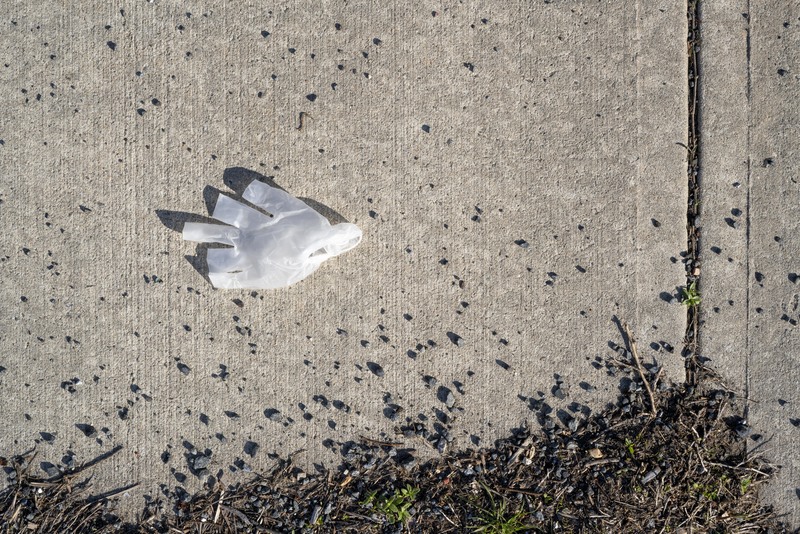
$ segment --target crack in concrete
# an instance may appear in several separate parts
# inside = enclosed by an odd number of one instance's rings
[[[700,253],[700,230],[699,226],[701,191],[700,185],[701,177],[699,162],[700,145],[699,136],[700,123],[699,108],[699,92],[700,66],[699,57],[700,43],[699,26],[700,22],[699,11],[699,0],[692,0],[687,3],[687,32],[688,82],[687,167],[688,193],[687,198],[687,250],[684,259],[686,274],[686,290],[694,283],[699,291],[701,270]],[[696,383],[695,360],[700,351],[698,331],[701,303],[687,306],[686,329],[682,354],[686,360],[686,382],[693,385]]]

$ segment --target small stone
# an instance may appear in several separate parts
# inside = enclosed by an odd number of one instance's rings
[[[401,462],[401,466],[405,469],[407,470],[411,470],[413,468],[417,465],[417,460],[413,456],[409,456]]]
[[[314,507],[309,523],[311,525],[315,525],[317,522],[322,512],[322,508],[318,505]]]
[[[602,452],[599,448],[593,448],[588,451],[588,452],[591,457],[595,459],[599,459],[603,457],[604,456]]]
[[[459,347],[463,346],[464,342],[463,338],[457,334],[453,332],[447,332],[448,337],[452,343]]]
[[[381,378],[385,375],[385,373],[383,369],[378,363],[372,362],[367,362],[367,366],[372,373],[378,377]]]
[[[752,428],[748,425],[746,423],[742,422],[735,427],[735,431],[737,435],[741,438],[745,438],[749,436],[752,432]]]
[[[577,431],[579,426],[579,422],[577,419],[573,418],[568,423],[568,427],[572,433]]]
[[[75,426],[87,437],[91,438],[97,436],[97,429],[90,424],[81,423],[77,423]]]
[[[453,391],[448,391],[446,395],[445,404],[447,408],[453,408],[455,404],[455,398],[452,392]]]
[[[260,447],[259,444],[252,441],[247,441],[244,445],[243,449],[245,453],[251,457],[255,456]]]
[[[642,484],[646,484],[652,481],[660,472],[661,471],[659,467],[657,467],[652,470],[646,473],[642,479]]]
[[[193,459],[192,466],[195,471],[199,471],[206,468],[210,463],[211,460],[208,456],[202,455],[197,456]]]
[[[58,467],[48,462],[42,462],[41,467],[49,477],[57,477],[61,475],[61,472]]]
[[[422,378],[428,388],[432,388],[436,386],[438,382],[436,378],[432,376],[426,375]]]

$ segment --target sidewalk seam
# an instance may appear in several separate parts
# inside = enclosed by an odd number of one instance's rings
[[[699,134],[699,94],[700,64],[698,54],[700,48],[699,21],[699,0],[688,0],[687,5],[687,47],[688,101],[687,148],[687,179],[688,183],[687,206],[687,251],[684,259],[686,272],[686,290],[694,283],[699,289],[700,281],[700,260],[699,256],[700,234],[699,223],[701,193],[700,184],[701,178],[699,162],[700,145]],[[696,383],[695,360],[700,351],[698,332],[701,302],[695,305],[687,305],[686,329],[682,354],[686,360],[686,382],[692,385]]]
[[[746,258],[745,269],[746,274],[745,293],[745,319],[746,323],[745,334],[745,396],[745,410],[749,410],[750,390],[750,310],[750,281],[751,267],[750,263],[751,211],[752,169],[751,144],[751,98],[752,94],[751,73],[751,2],[747,0],[746,35],[746,56],[747,78],[746,94],[747,106],[747,134],[746,139],[747,161],[747,176],[745,210],[745,254]]]

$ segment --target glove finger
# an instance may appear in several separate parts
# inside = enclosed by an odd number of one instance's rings
[[[212,217],[223,222],[242,229],[256,229],[272,223],[270,218],[256,210],[237,201],[225,195],[219,195]]]
[[[234,241],[238,239],[240,232],[237,228],[215,224],[188,222],[184,224],[183,233],[183,239],[189,241],[218,243],[230,245],[234,245]]]
[[[243,287],[241,273],[227,273],[209,272],[208,276],[211,283],[215,288],[222,289],[235,289]]]

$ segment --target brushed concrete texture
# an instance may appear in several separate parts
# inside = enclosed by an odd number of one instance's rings
[[[543,391],[549,404],[579,418],[616,397],[616,381],[591,365],[596,356],[609,356],[609,341],[621,342],[613,315],[631,324],[646,359],[657,358],[671,381],[684,380],[680,350],[686,310],[670,297],[684,282],[686,175],[686,17],[681,4],[638,2],[565,3],[447,2],[443,5],[291,2],[138,2],[73,4],[2,2],[1,13],[0,273],[1,450],[10,455],[39,443],[41,459],[57,463],[69,449],[79,463],[121,444],[123,450],[97,468],[96,488],[142,482],[124,501],[134,509],[161,484],[183,484],[192,492],[203,483],[187,470],[187,447],[213,451],[209,473],[231,483],[237,456],[258,471],[296,450],[299,465],[336,467],[343,443],[364,437],[401,440],[420,455],[436,453],[425,441],[398,437],[395,429],[407,420],[450,429],[452,449],[487,445],[534,416],[524,399]],[[185,259],[196,251],[176,233],[187,214],[207,215],[206,201],[259,175],[337,212],[364,230],[364,242],[291,289],[275,291],[217,291]],[[562,402],[552,396],[557,374],[570,395]],[[76,424],[92,425],[98,434],[87,438]]]
[[[768,457],[783,467],[773,484],[767,487],[765,496],[796,528],[800,523],[800,388],[800,333],[798,329],[800,289],[798,278],[800,251],[800,110],[797,104],[800,93],[800,2],[776,2],[759,3],[710,1],[702,3],[702,66],[701,76],[702,260],[703,323],[700,330],[703,353],[711,359],[732,388],[746,397],[754,435],[749,442],[752,448],[766,451]]]

